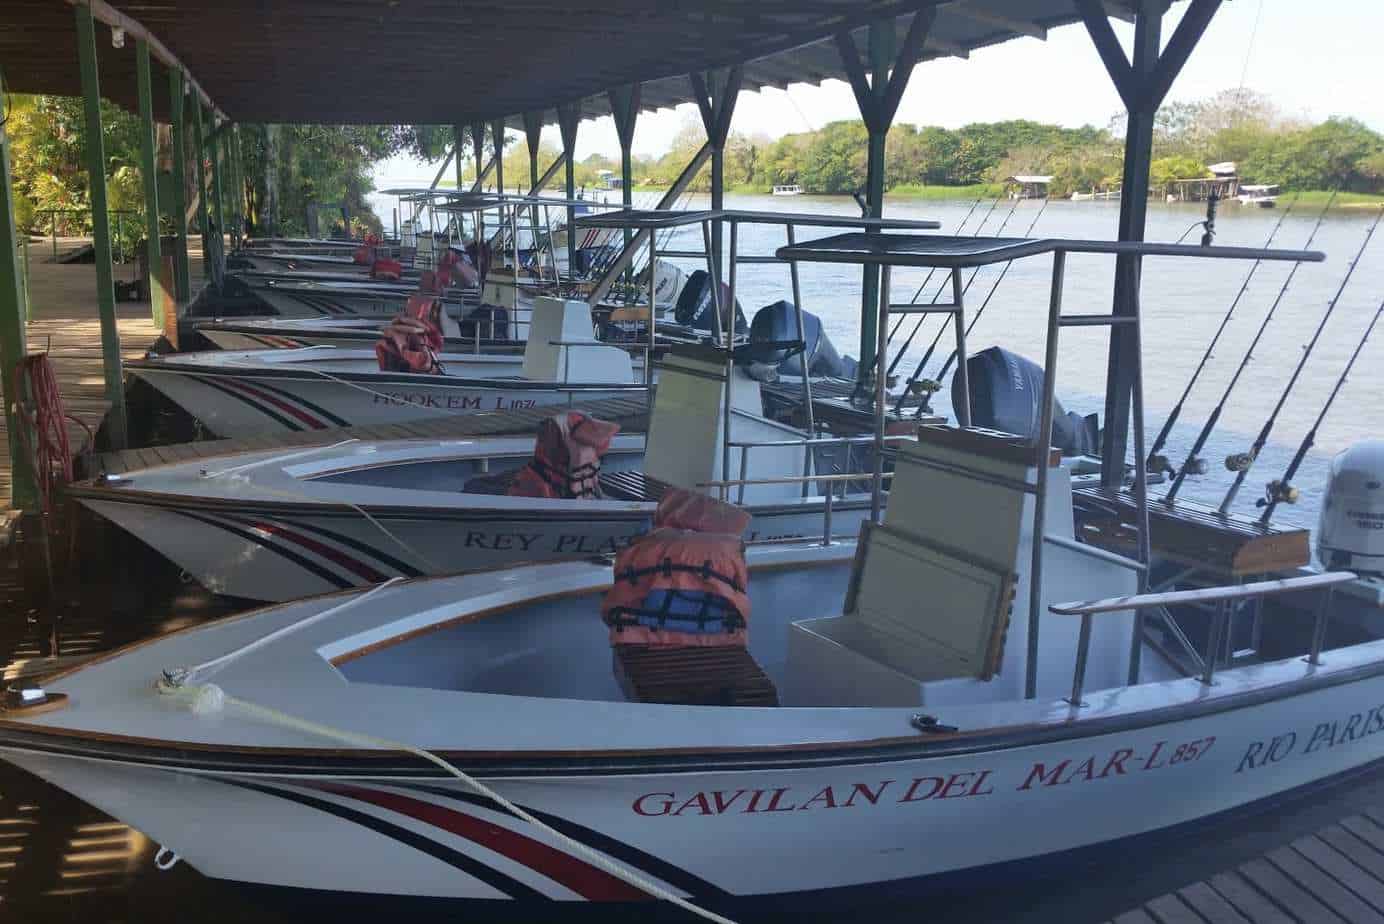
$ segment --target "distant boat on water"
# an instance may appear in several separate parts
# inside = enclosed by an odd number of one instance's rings
[[[795,196],[804,194],[801,186],[796,184],[785,184],[783,185],[777,185],[773,186],[771,191],[773,196]]]
[[[1240,191],[1236,198],[1241,204],[1252,204],[1264,208],[1272,208],[1276,206],[1276,201],[1282,190],[1276,183],[1267,185],[1244,185],[1240,187]]]

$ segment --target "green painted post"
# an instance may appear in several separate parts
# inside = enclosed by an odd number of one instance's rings
[[[208,213],[207,205],[208,195],[205,147],[202,107],[200,98],[194,98],[192,102],[193,120],[193,153],[196,159],[198,221],[202,238],[203,268],[203,279],[207,278],[208,272],[205,264],[209,254]]]
[[[190,271],[187,246],[186,159],[187,155],[185,137],[187,127],[185,115],[185,84],[183,72],[175,69],[169,69],[169,87],[171,106],[171,127],[173,147],[173,180],[174,198],[172,210],[176,234],[175,256],[174,260],[176,296],[180,306],[190,299]]]
[[[878,300],[881,272],[876,264],[863,267],[860,347],[859,351],[862,383],[867,370],[872,369],[877,348]],[[871,91],[879,106],[889,82],[889,71],[896,57],[896,36],[892,19],[869,24],[868,45],[871,73]],[[869,127],[867,147],[867,176],[865,197],[868,217],[877,218],[882,216],[883,209],[885,149],[888,123]]]
[[[237,247],[244,233],[244,193],[241,164],[240,138],[237,124],[232,124],[229,129],[228,140],[228,174],[231,197],[230,202],[230,214],[232,241],[232,248]]]
[[[164,322],[162,310],[165,294],[161,278],[162,260],[157,186],[155,132],[152,103],[152,86],[150,56],[147,41],[136,39],[136,64],[140,119],[141,165],[145,195],[146,231],[148,266],[148,292],[153,322],[161,328]]]
[[[12,469],[11,504],[28,512],[36,509],[37,495],[32,471],[21,435],[20,427],[25,425],[14,417],[13,397],[9,393],[15,369],[26,352],[24,321],[26,311],[16,243],[17,238],[10,175],[9,142],[4,126],[0,123],[0,372],[4,375],[0,389],[5,395],[5,412]]]
[[[211,120],[211,130],[208,138],[209,154],[212,176],[211,205],[211,221],[215,228],[215,237],[218,244],[213,248],[217,254],[222,251],[225,230],[223,186],[223,164],[220,154],[221,147],[213,112]]]
[[[105,169],[106,165],[100,104],[99,69],[95,40],[95,27],[90,7],[79,3],[75,9],[81,81],[83,91],[88,180],[93,232],[93,246],[97,285],[97,302],[102,344],[105,399],[111,406],[107,421],[107,432],[113,449],[123,449],[126,445],[126,412],[124,400],[122,357],[115,308],[111,241]]]

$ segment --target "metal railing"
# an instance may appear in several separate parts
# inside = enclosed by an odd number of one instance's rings
[[[830,484],[864,480],[868,477],[876,477],[868,473],[846,473],[840,474],[797,476],[786,476],[757,479],[731,479],[700,482],[695,486],[699,488],[720,488],[723,494],[730,488],[740,486],[751,485],[792,484],[821,482]],[[832,537],[832,524],[835,493],[830,487],[823,494],[823,527],[821,545],[826,546],[830,544]],[[894,477],[894,472],[885,472],[877,477],[879,482],[890,480]],[[846,496],[843,490],[841,500]]]
[[[1310,590],[1324,590],[1316,608],[1307,664],[1319,666],[1334,589],[1337,585],[1358,579],[1355,573],[1342,571],[1234,585],[1228,585],[1190,590],[1139,594],[1084,602],[1074,602],[1049,605],[1049,611],[1056,615],[1080,615],[1081,621],[1071,695],[1068,701],[1074,708],[1082,706],[1081,696],[1089,654],[1092,616],[1103,613],[1182,605],[1216,604],[1200,682],[1208,686],[1212,684],[1216,665],[1216,654],[1222,642],[1231,602]]]
[[[847,446],[846,467],[850,466],[851,459],[850,448],[856,445],[875,445],[875,436],[854,436],[849,437],[812,437],[797,439],[751,441],[731,440],[727,445],[731,448],[740,450],[740,472],[742,479],[737,495],[736,503],[743,504],[746,484],[743,479],[749,469],[749,450],[756,448],[782,448],[802,447],[804,452],[802,488],[802,497],[808,497],[813,479],[809,477],[814,469],[813,450],[818,447]],[[911,435],[886,436],[884,443],[893,443],[913,440]],[[862,471],[857,475],[868,478],[872,473]]]
[[[124,216],[142,216],[142,212],[134,210],[112,209],[107,210],[108,219],[113,235],[112,245],[113,261],[124,263],[129,256],[125,248],[125,241],[122,235],[122,227],[125,221]],[[35,211],[35,217],[48,215],[47,222],[51,244],[52,259],[55,263],[59,259],[58,242],[58,216],[81,216],[85,219],[91,215],[90,209],[46,209]],[[82,223],[81,234],[70,235],[74,237],[91,238],[91,233]]]

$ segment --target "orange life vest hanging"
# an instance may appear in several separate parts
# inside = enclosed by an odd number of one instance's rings
[[[442,305],[440,300],[430,295],[415,295],[408,299],[405,309],[384,328],[375,347],[378,365],[382,371],[410,372],[439,374],[443,371],[436,355],[442,347],[441,315]]]
[[[541,422],[536,439],[533,458],[517,472],[506,493],[515,496],[573,499],[582,498],[593,499],[601,497],[599,481],[601,459],[619,429],[619,425],[574,411],[559,414]]]
[[[361,246],[355,249],[353,253],[353,262],[362,265],[370,265],[376,263],[376,247],[379,243],[379,238],[373,234],[366,236]]]
[[[680,489],[669,489],[655,511],[655,529],[616,554],[614,581],[602,604],[602,618],[610,628],[611,645],[693,646],[746,646],[749,616],[748,575],[742,535],[751,518],[745,511],[709,497]]]
[[[402,264],[397,260],[386,258],[377,258],[372,262],[370,274],[371,278],[390,281],[398,281],[402,274]]]

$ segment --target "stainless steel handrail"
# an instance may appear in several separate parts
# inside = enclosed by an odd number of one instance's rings
[[[1091,617],[1096,614],[1183,604],[1216,603],[1221,604],[1212,624],[1201,682],[1209,686],[1213,680],[1217,650],[1223,636],[1230,602],[1316,589],[1325,590],[1314,617],[1313,634],[1307,662],[1314,666],[1319,665],[1333,591],[1335,586],[1358,579],[1354,572],[1339,571],[1305,576],[1181,591],[1147,593],[1082,602],[1052,604],[1048,608],[1054,615],[1081,615],[1081,622],[1071,695],[1068,701],[1074,708],[1082,706],[1081,695],[1089,653]]]

